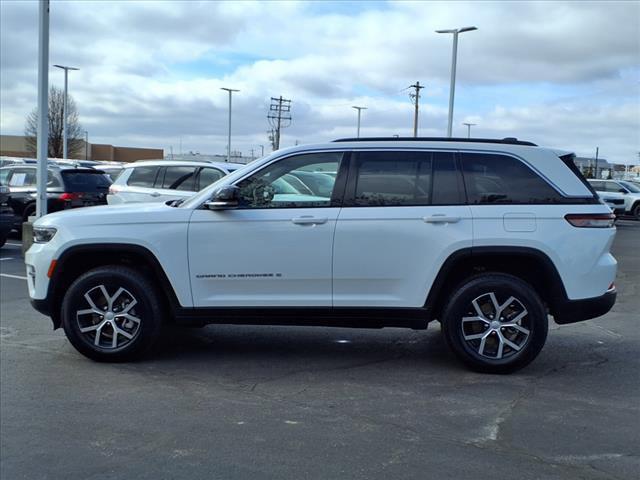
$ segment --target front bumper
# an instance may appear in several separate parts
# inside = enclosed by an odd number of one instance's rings
[[[615,303],[617,295],[617,291],[613,289],[608,291],[603,296],[577,300],[569,300],[559,306],[553,314],[556,324],[569,324],[587,320],[601,316],[609,312]]]

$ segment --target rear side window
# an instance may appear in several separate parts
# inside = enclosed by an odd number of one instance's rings
[[[201,169],[199,176],[199,185],[198,190],[201,190],[215,182],[224,176],[224,173],[218,169],[205,167]]]
[[[94,172],[80,172],[71,170],[67,170],[61,172],[66,192],[90,192],[107,190],[112,183],[99,171]]]
[[[627,190],[616,182],[603,182],[604,184],[604,191],[609,192],[623,193],[621,192]]]
[[[36,168],[15,168],[9,178],[9,187],[30,187],[36,185]]]
[[[160,167],[156,166],[150,166],[146,167],[136,167],[131,170],[133,170],[127,181],[127,185],[131,186],[135,186],[146,187],[150,188],[154,187],[155,181]]]
[[[484,153],[462,153],[460,157],[469,204],[533,204],[558,203],[563,200],[562,196],[553,189],[550,185],[527,166],[515,158],[504,155]]]
[[[166,169],[162,186],[163,189],[167,189],[185,191],[196,191],[196,173],[197,167],[187,166],[168,166]]]
[[[412,206],[435,205],[453,205],[462,203],[461,187],[454,154],[445,152],[387,151],[379,152],[359,152],[354,154],[357,172],[354,199],[354,206]]]

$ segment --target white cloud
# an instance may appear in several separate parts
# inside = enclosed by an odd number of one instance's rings
[[[221,86],[232,86],[242,91],[234,96],[234,147],[246,151],[266,142],[268,98],[279,95],[293,99],[294,123],[283,132],[283,143],[322,141],[355,134],[355,113],[350,105],[366,105],[361,128],[364,135],[411,134],[413,111],[404,88],[419,79],[425,86],[421,117],[421,135],[443,135],[446,125],[451,36],[434,34],[434,29],[477,24],[480,30],[460,35],[455,131],[464,134],[461,122],[469,119],[478,124],[473,133],[485,136],[515,136],[588,154],[598,144],[603,155],[617,162],[636,161],[640,143],[640,4],[628,2],[414,2],[333,4],[298,2],[53,2],[51,6],[51,63],[67,63],[82,68],[70,75],[70,90],[79,105],[81,119],[94,141],[118,144],[138,144],[168,148],[182,137],[184,149],[212,153],[223,152],[226,142],[227,97]],[[1,1],[0,6],[0,127],[3,133],[21,133],[26,115],[36,102],[37,3]],[[52,68],[49,82],[61,86],[62,73]]]

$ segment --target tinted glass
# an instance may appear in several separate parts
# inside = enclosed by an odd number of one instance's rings
[[[326,207],[331,206],[331,199],[335,177],[330,177],[331,185],[330,191],[326,191],[316,193],[291,172],[303,169],[313,175],[323,175],[327,171],[337,172],[341,163],[343,154],[339,152],[327,152],[301,155],[290,157],[277,161],[240,183],[240,208],[282,208],[311,207]]]
[[[52,188],[57,188],[61,187],[61,184],[59,179],[57,175],[50,171],[48,171],[48,174],[47,187]]]
[[[196,182],[195,184],[197,167],[185,166],[168,166],[166,169],[162,186],[163,189],[168,189],[186,191],[196,191]]]
[[[620,184],[628,190],[634,193],[640,193],[640,187],[630,182],[625,181],[621,181]]]
[[[596,191],[604,191],[604,182],[598,181],[592,181],[590,180],[589,182]]]
[[[218,169],[205,167],[201,169],[199,176],[199,186],[198,191],[210,185],[218,180],[224,176],[224,173]]]
[[[431,176],[432,172],[431,153],[423,152],[382,151],[382,152],[356,152],[353,157],[356,164],[357,172],[354,203],[358,206],[395,206],[428,205],[431,200]]]
[[[519,160],[505,155],[477,153],[464,153],[460,155],[469,204],[498,204],[503,203],[514,204],[525,204],[554,203],[562,201],[562,197],[544,180]]]
[[[153,188],[157,174],[160,167],[156,166],[150,167],[138,167],[134,168],[129,178],[126,185]]]
[[[64,187],[67,192],[91,192],[107,190],[111,184],[105,175],[97,171],[95,173],[91,172],[80,172],[72,170],[63,170],[61,173],[64,184]]]
[[[0,183],[4,185],[7,185],[8,183],[8,178],[9,174],[11,171],[11,169],[7,168],[2,168],[4,169],[0,169]]]
[[[603,181],[605,190],[603,191],[621,193],[620,191],[625,189],[624,188],[624,187],[620,185],[616,182],[604,182]]]
[[[433,191],[431,204],[436,205],[455,205],[464,203],[463,195],[460,189],[459,176],[454,153],[437,152],[433,152]]]

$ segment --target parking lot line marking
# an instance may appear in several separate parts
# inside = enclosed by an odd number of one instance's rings
[[[2,257],[1,256],[0,261],[11,260],[14,258],[12,257]]]
[[[27,280],[27,277],[15,275],[10,274],[0,273],[0,276],[10,278],[25,280]]]

